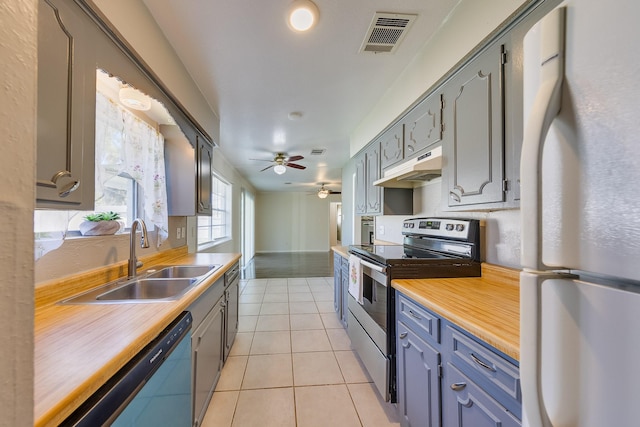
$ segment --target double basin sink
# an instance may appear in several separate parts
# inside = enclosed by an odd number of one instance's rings
[[[89,303],[100,304],[135,302],[149,302],[172,301],[177,300],[189,290],[199,283],[212,273],[221,267],[221,265],[208,265],[204,266],[194,265],[179,265],[177,266],[164,266],[158,267],[132,279],[120,279],[84,293],[62,301],[63,304],[85,304]]]

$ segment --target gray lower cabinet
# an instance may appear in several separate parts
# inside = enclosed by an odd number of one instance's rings
[[[193,392],[193,405],[194,426],[200,426],[215,386],[219,378],[223,362],[223,350],[222,346],[224,333],[224,316],[222,299],[220,299],[192,335],[192,350]]]
[[[397,382],[398,409],[401,417],[401,426],[406,427],[440,427],[440,379],[439,375],[440,359],[440,353],[410,329],[403,322],[397,321],[397,376],[403,380]]]
[[[73,3],[59,0],[38,0],[38,79],[37,134],[36,199],[36,207],[41,208],[84,210],[92,210],[94,206],[94,192],[95,86],[96,62],[92,36],[93,24],[83,11]]]
[[[342,258],[341,275],[341,321],[345,329],[348,325],[348,312],[349,314],[348,305],[348,301],[349,271],[349,262],[348,258]]]
[[[224,309],[225,317],[225,333],[224,356],[224,361],[226,361],[236,336],[238,330],[239,312],[239,280],[240,276],[239,271],[239,264],[237,263],[225,273],[225,283],[226,287],[224,296],[225,298],[225,305]]]
[[[224,277],[220,278],[203,293],[188,309],[192,314],[193,318],[192,347],[192,375],[194,427],[200,426],[220,375],[224,362],[228,355],[236,335],[238,326],[239,264],[237,264],[228,270]]]
[[[452,364],[446,364],[446,381],[443,379],[443,425],[461,427],[518,427],[522,422],[509,412],[495,399],[483,390],[478,384],[462,373]]]
[[[348,259],[343,257],[339,253],[334,253],[334,309],[339,318],[344,326],[347,327],[348,311],[348,297],[347,299],[348,291]]]
[[[402,426],[487,427],[491,426],[516,427],[521,425],[521,396],[519,374],[516,362],[487,344],[415,302],[397,291],[396,306],[397,394]]]

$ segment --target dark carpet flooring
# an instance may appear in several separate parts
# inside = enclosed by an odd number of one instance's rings
[[[258,253],[243,271],[242,279],[263,278],[285,278],[308,277],[329,277],[333,276],[333,252],[298,252]]]

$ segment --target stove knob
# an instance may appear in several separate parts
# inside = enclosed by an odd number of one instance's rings
[[[465,228],[464,224],[457,224],[456,227],[456,231],[460,232],[464,231]]]
[[[446,230],[448,231],[452,231],[454,229],[454,225],[452,224],[446,224]]]

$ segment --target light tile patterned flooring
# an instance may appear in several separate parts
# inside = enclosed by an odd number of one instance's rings
[[[349,339],[333,308],[333,278],[253,279],[241,281],[239,331],[224,368],[203,422],[202,427],[316,427],[376,427],[399,426],[399,420],[394,405],[383,402],[355,353],[351,351]]]

